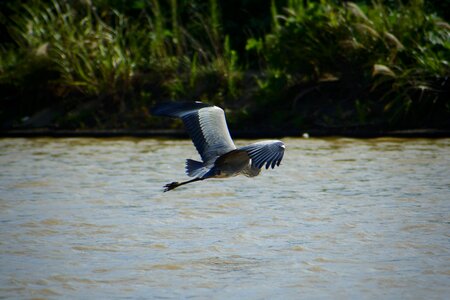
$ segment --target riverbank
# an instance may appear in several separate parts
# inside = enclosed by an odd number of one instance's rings
[[[258,131],[231,131],[232,138],[246,138],[250,139],[265,138],[300,137],[306,138],[339,136],[339,137],[362,138],[394,137],[409,138],[446,138],[450,137],[450,129],[422,129],[400,130],[392,130],[388,131],[380,130],[350,129],[312,129],[303,131],[296,130],[260,132]],[[39,137],[53,137],[57,138],[74,137],[110,138],[121,137],[139,137],[143,138],[156,137],[165,138],[163,137],[176,138],[188,138],[186,131],[175,129],[143,130],[129,130],[125,129],[109,130],[62,130],[40,129],[19,129],[15,130],[4,130],[0,131],[0,137],[32,138]]]

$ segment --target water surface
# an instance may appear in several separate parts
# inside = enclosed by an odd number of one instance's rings
[[[184,158],[199,158],[189,140],[127,139],[0,139],[0,298],[96,299],[148,298],[287,299],[353,298],[358,299],[446,299],[450,293],[450,139],[284,139],[287,149],[282,165],[255,178],[238,177],[222,180],[215,179],[184,186],[167,193],[161,193],[165,183],[187,179],[184,170]],[[237,144],[242,145],[253,141],[238,140]]]

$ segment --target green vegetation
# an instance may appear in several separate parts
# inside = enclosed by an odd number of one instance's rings
[[[0,49],[0,120],[3,128],[46,126],[56,128],[156,128],[180,125],[152,117],[148,110],[155,102],[166,100],[199,100],[221,105],[229,110],[230,125],[235,128],[276,130],[318,128],[354,128],[385,129],[433,127],[447,129],[450,125],[450,26],[446,21],[447,15],[438,16],[449,7],[438,1],[359,1],[355,2],[291,0],[283,1],[221,1],[145,0],[123,1],[118,0],[76,1],[53,0],[49,1],[29,1],[23,5],[14,1],[1,4],[4,33]]]

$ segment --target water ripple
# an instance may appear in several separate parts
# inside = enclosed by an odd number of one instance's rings
[[[7,298],[202,298],[298,299],[337,298],[446,299],[450,291],[450,139],[401,139],[387,138],[362,140],[330,138],[326,139],[286,139],[287,152],[280,168],[263,172],[256,178],[237,177],[224,180],[210,180],[182,187],[172,192],[162,193],[162,186],[171,181],[184,179],[184,159],[199,157],[189,140],[135,139],[39,139],[0,139],[0,296]],[[244,145],[250,141],[236,141]]]

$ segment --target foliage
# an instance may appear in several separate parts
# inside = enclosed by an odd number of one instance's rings
[[[367,112],[373,114],[371,119],[383,117],[394,124],[402,123],[411,126],[419,120],[430,121],[430,117],[438,111],[444,112],[448,115],[448,100],[440,85],[448,85],[450,50],[449,39],[450,35],[449,26],[434,15],[425,13],[422,0],[411,1],[408,5],[400,4],[400,8],[392,9],[377,1],[373,5],[361,6],[348,2],[342,6],[335,4],[331,1],[306,1],[306,7],[299,1],[292,0],[281,14],[273,8],[273,31],[262,38],[249,40],[247,49],[254,50],[263,55],[267,70],[271,70],[267,83],[268,97],[272,98],[274,86],[270,85],[271,76],[283,76],[287,84],[282,86],[283,90],[298,86],[315,84],[319,89],[323,82],[336,81],[345,95],[336,95],[352,100],[355,104],[355,117],[360,121],[367,120],[367,116],[362,116],[362,101],[366,101]],[[304,95],[304,88],[296,97],[292,97],[297,103]],[[340,101],[331,95],[332,101]]]
[[[298,0],[230,1],[136,0],[130,1],[106,0],[79,1],[75,0],[32,0],[24,4],[17,2],[6,2],[0,5],[9,14],[0,25],[7,29],[8,35],[0,35],[4,42],[0,47],[0,87],[4,92],[1,98],[0,115],[3,126],[21,126],[21,119],[47,107],[56,107],[63,112],[49,125],[67,127],[160,127],[147,111],[155,101],[191,99],[207,101],[234,109],[235,114],[229,117],[243,127],[259,126],[282,129],[317,126],[372,126],[397,128],[404,127],[449,126],[450,106],[449,97],[450,26],[433,12],[446,5],[439,2],[418,0],[404,1],[360,1],[356,2]]]

